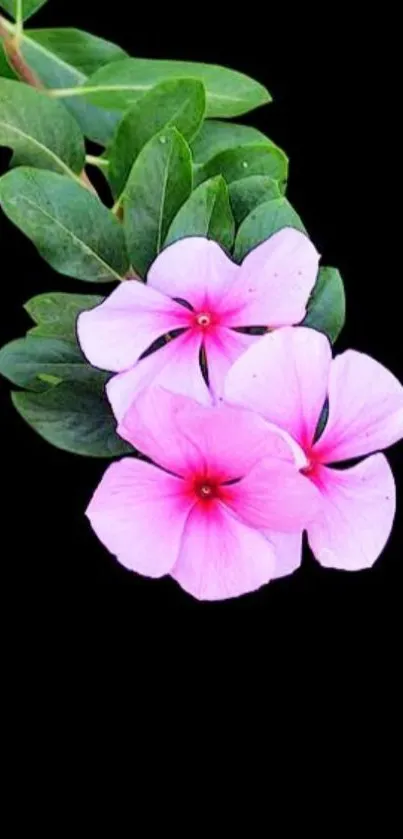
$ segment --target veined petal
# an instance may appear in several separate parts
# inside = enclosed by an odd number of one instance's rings
[[[314,479],[322,495],[321,509],[317,518],[308,526],[308,537],[311,548],[321,565],[352,571],[370,567],[381,553],[389,537],[392,528],[395,511],[395,485],[393,475],[384,455],[378,454],[368,458],[350,469],[338,470],[318,465],[314,474]]]
[[[188,517],[182,541],[179,558],[170,573],[183,589],[199,600],[220,600],[235,597],[257,589],[270,580],[274,572],[275,562],[274,552],[269,543],[259,531],[251,529],[235,518],[220,503],[212,505],[207,513],[199,504],[195,506]]]
[[[245,351],[250,346],[259,339],[255,336],[239,333],[224,327],[219,327],[211,331],[207,331],[204,338],[204,346],[207,362],[209,385],[211,392],[215,399],[222,397],[225,379],[228,372],[232,365]]]
[[[280,329],[262,337],[238,359],[228,373],[224,388],[224,397],[228,402],[249,407],[258,412],[268,420],[286,431],[304,448],[311,445],[326,397],[331,357],[330,343],[322,333],[303,327]]]
[[[102,369],[119,372],[133,366],[138,359],[152,344],[156,340],[171,330],[187,326],[189,322],[189,312],[184,307],[139,281],[129,280],[121,283],[104,302],[91,310],[82,312],[78,318],[77,329],[80,346],[90,363]]]
[[[109,551],[116,556],[119,562],[129,569],[150,577],[159,577],[169,572],[177,560],[186,521],[192,506],[192,501],[183,491],[183,481],[167,474],[153,466],[133,458],[126,458],[108,467],[87,509],[87,515],[96,534]]]
[[[273,531],[264,531],[264,534],[270,543],[275,553],[276,561],[273,579],[280,578],[291,574],[300,567],[302,558],[302,530],[298,533],[280,533]]]

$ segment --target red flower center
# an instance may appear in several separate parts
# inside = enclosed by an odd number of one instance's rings
[[[192,489],[200,501],[206,504],[218,498],[221,498],[223,494],[222,488],[219,481],[215,478],[203,475],[194,479]]]
[[[213,318],[211,314],[207,312],[202,312],[197,314],[195,319],[198,326],[204,330],[211,326],[212,322],[213,322]]]

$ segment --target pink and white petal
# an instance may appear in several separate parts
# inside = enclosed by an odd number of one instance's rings
[[[250,407],[291,435],[304,448],[311,445],[320,415],[327,396],[328,379],[331,362],[331,349],[327,338],[317,331],[303,327],[286,327],[262,337],[238,359],[228,373],[224,388],[224,398],[231,403]]]
[[[330,463],[364,455],[387,447],[403,437],[403,387],[391,372],[378,362],[366,355],[352,350],[348,350],[333,360],[330,371],[329,382],[329,416],[324,432],[315,447],[315,451],[322,461]]]
[[[301,323],[306,313],[306,305],[316,281],[320,256],[307,236],[292,228],[283,228],[248,254],[243,261],[236,283],[229,291],[221,306],[221,310],[227,312],[223,323],[227,326],[268,326],[273,328]]]
[[[167,474],[153,466],[133,458],[126,458],[109,466],[93,496],[86,513],[97,536],[110,552],[116,556],[119,562],[129,569],[150,577],[159,577],[168,573],[177,561],[186,521],[193,503],[183,490],[183,481]]]
[[[170,573],[183,589],[199,600],[221,600],[235,597],[256,590],[269,581],[274,573],[275,559],[272,547],[261,533],[246,526],[231,515],[224,507],[217,503],[212,506],[207,514],[198,504],[193,508],[187,520],[183,536],[179,558]]]
[[[192,331],[188,331],[182,335],[169,341],[165,346],[157,350],[138,362],[132,369],[110,379],[106,387],[107,395],[116,418],[120,421],[140,392],[146,387],[153,385],[160,385],[175,392],[189,396],[204,404],[210,404],[212,400],[201,371],[199,357],[201,342],[200,335]]]
[[[300,567],[302,558],[302,531],[298,533],[279,533],[272,531],[264,531],[264,534],[273,548],[276,558],[275,570],[273,575],[273,579],[280,578],[291,574]]]
[[[347,470],[338,470],[322,466],[317,467],[314,479],[322,494],[321,511],[315,521],[308,526],[308,537],[311,548],[319,562],[324,566],[353,571],[372,566],[386,544],[392,528],[395,511],[396,493],[393,475],[386,459],[382,454],[376,454]]]
[[[78,315],[77,329],[80,346],[90,363],[103,369],[118,372],[131,367],[153,342],[171,330],[189,326],[189,313],[186,308],[144,284],[134,280],[123,281],[99,306]]]
[[[254,343],[259,339],[255,336],[236,332],[224,327],[219,327],[214,330],[207,331],[204,338],[204,346],[207,362],[209,385],[211,391],[215,399],[222,397],[225,378],[233,363]]]
[[[240,270],[238,266],[229,259],[217,243],[202,237],[188,237],[173,244],[163,250],[152,265],[148,273],[148,285],[173,298],[185,299],[196,311],[216,311],[223,294],[230,290]]]
[[[296,532],[304,529],[316,516],[320,507],[320,495],[316,486],[298,471],[294,464],[269,457],[256,463],[246,476],[238,482],[224,487],[224,503],[243,521],[250,526],[265,530],[269,529],[281,532]]]

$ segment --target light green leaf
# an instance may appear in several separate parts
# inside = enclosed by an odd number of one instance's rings
[[[59,338],[39,337],[28,336],[12,341],[0,349],[0,373],[16,385],[35,391],[40,391],[48,387],[49,376],[57,380],[63,380],[80,382],[97,380],[104,386],[108,375],[88,365],[77,345]]]
[[[237,226],[260,204],[270,200],[276,199],[281,197],[279,188],[277,182],[268,176],[260,175],[254,175],[232,182],[229,186],[229,194],[231,206]]]
[[[126,188],[123,201],[124,211],[124,224],[129,255],[132,266],[141,276],[145,275],[150,265],[160,251],[165,240],[171,223],[176,214],[191,192],[192,178],[190,150],[183,138],[175,128],[170,128],[157,135],[142,149],[133,166]]]
[[[76,87],[86,82],[86,78],[104,65],[126,57],[126,53],[118,46],[86,32],[72,28],[25,30],[21,43],[21,51],[28,64],[47,88]],[[92,140],[105,146],[111,139],[121,116],[119,112],[109,112],[91,104],[80,97],[60,100],[75,118],[84,134]]]
[[[207,108],[207,117],[234,117],[245,113],[272,100],[270,94],[262,85],[243,74],[229,69],[213,65],[179,61],[153,60],[138,58],[129,58],[112,64],[99,70],[87,80],[80,91],[65,91],[65,96],[80,95],[88,97],[90,101],[103,107],[123,110],[131,106],[140,96],[160,82],[173,78],[196,78],[203,82],[206,88]]]
[[[109,458],[134,453],[133,449],[116,435],[116,422],[100,384],[63,382],[42,393],[17,392],[12,394],[12,401],[18,412],[30,426],[48,442],[61,449],[81,455]]]
[[[325,334],[333,344],[343,328],[345,321],[345,295],[342,277],[337,269],[329,267],[322,267],[319,271],[318,278],[309,301],[307,313],[303,325],[317,330]]]
[[[72,294],[58,292],[40,294],[30,299],[23,307],[37,325],[29,330],[29,335],[42,336],[58,336],[76,343],[76,321],[80,312],[91,309],[103,302],[104,298],[98,295]]]
[[[33,242],[42,256],[54,269],[62,274],[93,282],[103,282],[122,279],[129,267],[122,226],[108,209],[90,192],[67,178],[48,172],[23,167],[8,173],[0,179],[0,202],[5,213]]]
[[[228,183],[254,175],[266,175],[278,182],[280,191],[284,191],[288,170],[288,159],[282,150],[267,141],[263,144],[240,146],[228,149],[220,153],[203,165],[195,167],[194,177],[196,185],[207,179],[216,175],[221,174]]]
[[[233,246],[235,226],[230,206],[227,185],[220,175],[199,186],[182,206],[171,225],[165,244],[168,245],[187,236],[203,236],[215,240],[229,251]]]
[[[238,231],[235,242],[234,253],[234,259],[239,262],[243,259],[246,254],[258,245],[280,230],[286,227],[292,227],[306,233],[304,226],[299,216],[286,199],[284,197],[262,203],[245,218]]]
[[[191,148],[194,164],[203,164],[220,153],[230,148],[240,146],[261,144],[266,142],[271,143],[263,133],[253,127],[244,125],[217,120],[208,119],[204,124],[191,144]]]
[[[77,179],[75,173],[80,173],[84,166],[85,154],[83,138],[77,123],[58,102],[52,100],[48,95],[19,82],[0,78],[0,145],[7,146],[14,150],[12,165],[28,165],[55,171]]]
[[[1,0],[0,6],[8,12],[16,21],[21,13],[21,19],[25,20],[32,16],[37,11],[48,1],[46,0]]]
[[[157,84],[127,111],[118,127],[116,135],[107,152],[109,161],[108,176],[115,195],[118,196],[123,190],[134,162],[142,148],[152,137],[166,127],[175,127],[186,140],[190,140],[197,132],[203,120],[205,109],[205,92],[202,82],[195,79],[174,79]]]

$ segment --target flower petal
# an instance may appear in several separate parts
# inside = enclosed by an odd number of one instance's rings
[[[403,387],[391,372],[369,356],[352,350],[348,350],[333,360],[330,371],[329,384],[329,417],[323,434],[315,447],[315,451],[322,461],[329,463],[360,456],[385,448],[403,437]]]
[[[167,573],[174,565],[178,557],[186,520],[193,502],[183,491],[183,482],[151,465],[132,458],[126,458],[108,467],[87,509],[87,515],[96,534],[110,552],[116,556],[119,562],[129,569],[151,577],[159,577]]]
[[[150,385],[162,385],[178,393],[186,394],[205,404],[211,404],[211,397],[201,371],[199,357],[201,342],[201,337],[196,333],[190,331],[170,341],[164,346],[138,362],[132,369],[113,377],[108,383],[106,389],[109,400],[116,418],[120,421],[140,392]]]
[[[186,300],[197,311],[216,311],[224,292],[231,287],[239,271],[239,267],[229,259],[217,243],[202,237],[189,237],[176,242],[162,251],[150,268],[147,279],[150,286],[171,297]]]
[[[246,526],[237,520],[218,503],[213,505],[207,514],[199,505],[194,507],[188,518],[185,528],[179,557],[170,575],[179,583],[184,590],[201,600],[220,600],[238,596],[257,589],[270,580],[273,574],[275,561],[273,549],[261,533]]]
[[[195,469],[200,473],[207,471],[223,481],[241,477],[247,473],[258,460],[265,456],[275,458],[277,462],[293,462],[293,453],[290,448],[278,434],[273,432],[262,418],[252,412],[220,404],[216,406],[203,406],[194,400],[170,392],[160,387],[152,387],[142,392],[125,415],[118,428],[118,433],[161,466],[181,476],[193,475]]]
[[[228,312],[223,322],[227,326],[265,326],[276,327],[301,323],[306,313],[306,305],[316,280],[320,256],[307,236],[292,228],[284,228],[250,252],[243,261],[236,283],[228,292],[221,305],[221,310]]]
[[[257,463],[240,482],[225,487],[225,503],[246,524],[261,529],[270,529],[281,532],[295,532],[304,529],[314,518],[320,506],[320,496],[317,488],[298,471],[294,464],[272,458],[265,458]]]
[[[268,540],[273,548],[276,557],[276,561],[273,579],[280,578],[291,574],[300,567],[302,558],[302,531],[298,533],[278,533],[274,531],[263,531],[265,536]]]
[[[329,342],[323,334],[304,327],[280,329],[261,338],[238,359],[229,372],[224,387],[224,396],[227,401],[240,405],[248,406],[289,433],[303,447],[309,447],[312,442],[320,415],[326,398],[328,378],[331,361],[331,350]]]
[[[250,346],[259,339],[255,336],[239,333],[224,327],[219,327],[211,332],[207,331],[204,338],[204,346],[207,362],[209,385],[211,391],[214,397],[218,398],[222,397],[225,378],[232,365],[245,351]]]
[[[358,570],[372,566],[386,544],[391,531],[395,510],[395,485],[393,475],[384,455],[378,454],[367,459],[350,469],[338,470],[322,466],[317,467],[314,479],[322,494],[322,504],[321,511],[316,520],[309,525],[308,537],[311,548],[319,562],[324,566],[348,570]]]
[[[117,372],[130,368],[155,340],[174,329],[185,327],[189,324],[189,312],[184,307],[138,281],[130,280],[121,283],[102,304],[79,315],[77,329],[80,346],[91,364],[106,370]]]

